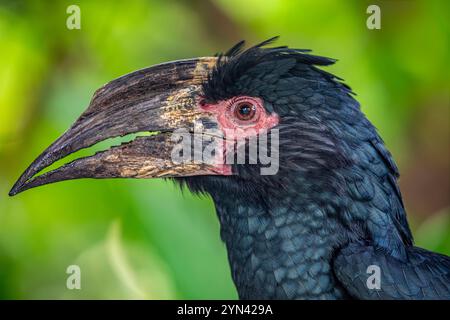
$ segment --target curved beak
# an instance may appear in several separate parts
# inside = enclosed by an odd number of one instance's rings
[[[212,164],[193,162],[180,163],[172,161],[171,153],[176,142],[171,137],[175,130],[183,128],[192,132],[194,127],[205,126],[214,127],[215,121],[211,115],[198,107],[198,98],[202,93],[202,84],[207,78],[210,71],[216,64],[216,58],[211,57],[176,61],[158,65],[134,72],[112,81],[96,91],[87,110],[79,117],[71,127],[36,158],[15,183],[9,194],[12,196],[31,188],[59,181],[82,178],[136,178],[169,177],[216,174],[225,174]],[[37,175],[41,171],[57,161],[81,149],[87,148],[106,139],[149,131],[152,135],[138,137],[132,141],[88,157],[78,159],[52,171]]]

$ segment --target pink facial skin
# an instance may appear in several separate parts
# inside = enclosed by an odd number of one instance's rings
[[[226,176],[233,175],[232,169],[230,165],[224,164],[218,164],[214,167],[213,171],[215,174],[220,175]]]
[[[244,96],[238,96],[227,100],[221,101],[215,104],[200,103],[199,108],[213,114],[216,118],[220,128],[223,132],[227,140],[237,140],[244,139],[253,135],[267,131],[275,126],[279,123],[279,118],[276,113],[268,114],[264,108],[263,101],[259,98]],[[244,103],[246,103],[255,106],[255,114],[251,119],[245,120],[239,119],[236,115],[235,108]]]
[[[234,146],[236,142],[268,131],[279,123],[279,118],[276,113],[268,114],[264,107],[262,99],[248,96],[238,96],[227,100],[221,101],[215,104],[208,104],[200,100],[199,108],[213,115],[216,119],[220,129],[223,133],[225,139],[223,143],[223,149],[222,156],[217,156],[217,164],[214,171],[218,174],[223,175],[231,175],[232,171],[231,166],[224,161],[227,150],[234,150]],[[238,108],[244,104],[253,106],[251,116],[247,119],[242,119],[238,113]]]

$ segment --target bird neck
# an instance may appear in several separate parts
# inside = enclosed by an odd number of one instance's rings
[[[326,209],[311,199],[301,199],[301,192],[281,200],[272,201],[278,205],[268,208],[262,205],[249,204],[232,197],[220,197],[214,199],[221,226],[221,236],[226,245],[233,279],[237,287],[240,298],[249,299],[253,298],[276,299],[308,298],[314,299],[327,298],[342,298],[345,294],[336,285],[332,270],[330,257],[345,233],[344,229],[330,210]]]

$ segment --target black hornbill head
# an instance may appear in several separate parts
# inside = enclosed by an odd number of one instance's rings
[[[333,76],[315,67],[333,64],[333,60],[308,54],[303,50],[284,47],[264,48],[272,39],[243,51],[242,41],[225,53],[214,57],[206,57],[165,63],[134,72],[112,81],[96,91],[88,108],[67,131],[46,149],[26,170],[11,189],[10,196],[31,188],[59,181],[82,178],[136,178],[175,177],[187,183],[193,189],[207,192],[209,188],[223,188],[226,181],[227,188],[246,189],[255,194],[252,186],[268,184],[274,190],[283,185],[282,179],[290,180],[292,171],[307,171],[317,167],[329,169],[339,164],[340,159],[331,136],[322,132],[319,107],[338,98],[332,95],[326,96],[315,94],[319,90],[333,88],[331,92],[341,91],[347,98],[350,91]],[[280,130],[279,164],[272,175],[260,175],[260,169],[265,166],[257,159],[253,165],[246,162],[235,164],[239,141],[244,141],[246,147],[250,139],[263,133],[270,135],[274,129]],[[80,158],[51,171],[38,175],[38,173],[55,162],[81,149],[90,147],[106,139],[144,132],[153,134],[137,137],[132,141],[95,154],[89,157]],[[205,151],[208,145],[212,150],[210,159],[187,157],[182,161],[174,160],[174,149],[180,146],[181,136],[174,137],[181,129],[196,140],[199,135],[203,137],[201,150]],[[234,161],[228,162],[230,152]]]

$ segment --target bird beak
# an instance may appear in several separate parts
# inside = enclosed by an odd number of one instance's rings
[[[213,164],[193,162],[174,163],[171,156],[175,142],[171,137],[175,130],[182,128],[192,131],[196,127],[206,124],[214,126],[215,121],[210,114],[198,107],[198,100],[202,93],[202,84],[207,78],[209,73],[216,63],[216,57],[202,58],[165,63],[131,73],[112,81],[96,91],[88,108],[69,129],[36,158],[20,177],[8,194],[12,196],[31,188],[59,181],[83,178],[144,178],[226,174]],[[87,148],[107,139],[144,132],[154,134],[143,136],[139,136],[130,142],[99,152],[92,156],[77,159],[54,170],[38,175],[37,174],[57,161],[81,149]]]

